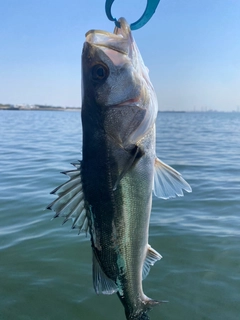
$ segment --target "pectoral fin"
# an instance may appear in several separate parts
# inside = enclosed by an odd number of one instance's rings
[[[51,203],[47,208],[54,210],[56,214],[55,214],[54,218],[61,216],[61,217],[65,217],[64,223],[70,219],[72,219],[73,223],[72,228],[79,228],[80,231],[83,230],[87,232],[88,228],[88,220],[85,207],[83,189],[82,191],[81,174],[81,162],[73,164],[77,169],[64,172],[62,172],[70,177],[69,180],[52,191],[51,194],[55,194],[59,197]]]
[[[114,185],[113,191],[115,191],[116,190],[118,185],[121,180],[125,175],[138,161],[144,154],[143,150],[138,146],[136,145],[131,145],[126,148],[121,147],[120,152],[118,159],[119,166],[121,170],[121,171]]]
[[[157,158],[155,159],[154,174],[154,180],[153,191],[156,196],[160,198],[165,199],[172,198],[178,196],[183,196],[183,190],[188,191],[186,192],[191,192],[192,190],[189,184],[182,178],[181,174],[172,168],[161,161]]]

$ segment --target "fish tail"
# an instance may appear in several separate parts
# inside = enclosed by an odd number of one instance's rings
[[[147,298],[146,300],[142,302],[142,306],[141,309],[133,312],[127,312],[127,309],[126,312],[125,311],[127,320],[150,320],[148,313],[153,307],[167,301],[162,301],[154,300]]]
[[[142,313],[141,314],[128,317],[127,316],[127,320],[134,320],[132,319],[139,320],[150,320],[150,318],[147,314],[146,312]]]

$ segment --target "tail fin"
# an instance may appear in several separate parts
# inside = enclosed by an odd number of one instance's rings
[[[140,314],[139,315],[127,317],[128,320],[132,319],[131,320],[135,319],[136,320],[150,320],[150,318],[147,314],[146,312]]]
[[[150,299],[146,297],[147,298],[146,300],[142,302],[142,307],[139,311],[139,309],[134,312],[130,313],[125,310],[127,320],[149,320],[150,318],[147,313],[155,306],[160,304],[161,303],[166,302],[164,301],[159,301]]]

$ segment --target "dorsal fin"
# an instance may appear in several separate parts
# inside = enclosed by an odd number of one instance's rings
[[[94,250],[93,252],[93,285],[96,293],[99,294],[101,294],[100,293],[109,295],[114,293],[118,291],[117,285],[116,285],[114,281],[107,277],[103,271],[95,255]]]
[[[88,220],[84,200],[84,196],[82,188],[81,177],[81,162],[72,164],[78,169],[62,172],[70,177],[69,180],[53,190],[50,194],[55,194],[59,197],[51,203],[46,209],[53,209],[56,213],[54,218],[61,216],[61,217],[65,217],[64,223],[70,219],[72,219],[73,223],[72,228],[79,228],[79,231],[83,230],[87,232],[88,228]]]
[[[153,191],[156,196],[160,198],[165,199],[172,198],[178,196],[183,196],[183,190],[188,191],[186,192],[191,192],[192,190],[189,184],[182,178],[181,174],[174,169],[163,162],[157,158],[155,159],[154,172],[154,180]]]

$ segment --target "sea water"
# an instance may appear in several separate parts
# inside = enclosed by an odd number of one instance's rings
[[[62,218],[51,220],[54,213],[44,208],[56,197],[49,193],[68,178],[58,172],[72,169],[71,163],[81,158],[81,121],[80,112],[25,111],[0,111],[0,320],[114,320],[124,320],[124,310],[116,295],[107,296],[95,294],[92,284],[91,265],[91,251],[89,238],[85,234],[77,235],[77,231],[71,229],[71,222],[62,225]],[[162,255],[163,259],[152,267],[149,275],[143,283],[145,294],[154,299],[169,301],[154,308],[150,314],[152,320],[240,320],[240,113],[159,113],[157,121],[157,154],[160,159],[179,171],[192,187],[193,193],[185,193],[184,197],[167,200],[153,198],[149,244]]]

